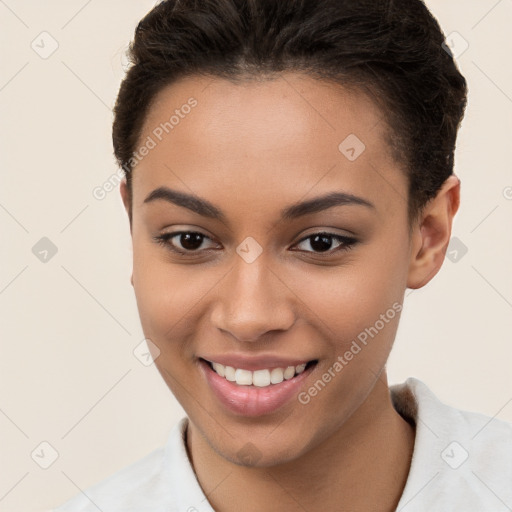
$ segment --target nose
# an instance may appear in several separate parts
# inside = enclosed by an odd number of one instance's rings
[[[217,299],[212,310],[211,319],[213,325],[220,330],[230,334],[239,341],[250,342],[261,340],[264,335],[272,331],[285,331],[291,328],[295,321],[294,304],[294,295],[283,278],[279,276],[278,271],[272,270],[263,255],[250,264],[239,257],[233,267],[224,280],[218,291]]]

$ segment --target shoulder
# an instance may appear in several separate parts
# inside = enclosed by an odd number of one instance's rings
[[[415,378],[409,378],[402,384],[391,386],[390,391],[393,403],[399,413],[415,421],[420,421],[437,429],[440,435],[456,434],[465,437],[469,435],[475,440],[479,437],[488,440],[495,440],[499,439],[507,445],[512,442],[512,424],[505,421],[476,412],[459,409],[443,402],[433,393],[425,383]]]
[[[402,416],[415,424],[416,434],[414,450],[409,475],[400,504],[404,512],[436,509],[443,510],[473,510],[477,512],[498,509],[504,503],[512,504],[512,424],[477,412],[462,410],[444,403],[419,379],[410,378],[402,384],[389,387],[394,407]]]

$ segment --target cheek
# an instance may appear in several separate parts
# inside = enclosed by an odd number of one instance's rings
[[[325,335],[339,343],[347,343],[367,328],[374,325],[382,316],[386,315],[386,326],[391,325],[396,316],[397,304],[401,307],[407,275],[407,255],[401,250],[390,249],[386,251],[368,248],[353,256],[340,266],[314,270],[295,280],[301,286],[294,289],[298,296],[302,297],[309,309],[317,315],[326,330]]]
[[[200,270],[198,265],[170,263],[166,257],[165,249],[134,236],[133,273],[133,283],[140,319],[145,336],[153,341],[162,351],[191,350],[192,346],[187,346],[187,340],[193,338],[194,327],[198,323],[191,319],[197,315],[207,294],[222,278],[221,270],[205,267]]]
[[[298,399],[316,412],[312,415],[323,419],[321,428],[327,431],[345,420],[363,401],[372,388],[390,353],[398,326],[403,299],[406,256],[402,251],[388,247],[387,252],[382,250],[368,250],[335,271],[331,269],[322,275],[317,273],[303,281],[301,296],[308,297],[307,304],[317,317],[316,324],[324,341],[326,358],[317,375],[317,379]]]
[[[134,233],[133,238],[133,285],[142,326],[146,337],[153,338],[160,348],[163,334],[171,329],[174,324],[180,329],[180,319],[184,317],[194,301],[197,290],[196,286],[187,286],[187,272],[177,272],[177,265],[171,265],[165,261],[164,249]]]

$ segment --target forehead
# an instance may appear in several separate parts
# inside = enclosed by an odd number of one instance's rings
[[[146,118],[138,144],[152,147],[135,167],[133,180],[135,201],[141,203],[150,191],[165,184],[179,185],[201,195],[210,194],[234,201],[260,194],[264,197],[276,196],[276,191],[283,191],[278,197],[296,200],[315,188],[319,193],[335,188],[379,200],[405,193],[404,176],[391,156],[386,140],[387,126],[379,109],[371,99],[362,92],[294,73],[287,73],[269,80],[254,80],[235,83],[221,78],[203,77],[189,77],[164,88],[155,98]]]

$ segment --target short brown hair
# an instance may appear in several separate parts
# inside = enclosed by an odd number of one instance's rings
[[[467,103],[467,85],[446,45],[440,26],[421,0],[164,0],[153,8],[139,23],[129,50],[131,66],[121,84],[114,111],[113,143],[116,159],[125,172],[131,195],[131,162],[151,101],[162,88],[183,77],[203,74],[237,80],[288,71],[298,71],[345,86],[356,86],[369,93],[380,107],[389,128],[388,140],[393,155],[406,171],[409,184],[408,206],[410,218],[415,217],[421,209],[437,192],[453,170],[456,137]]]

